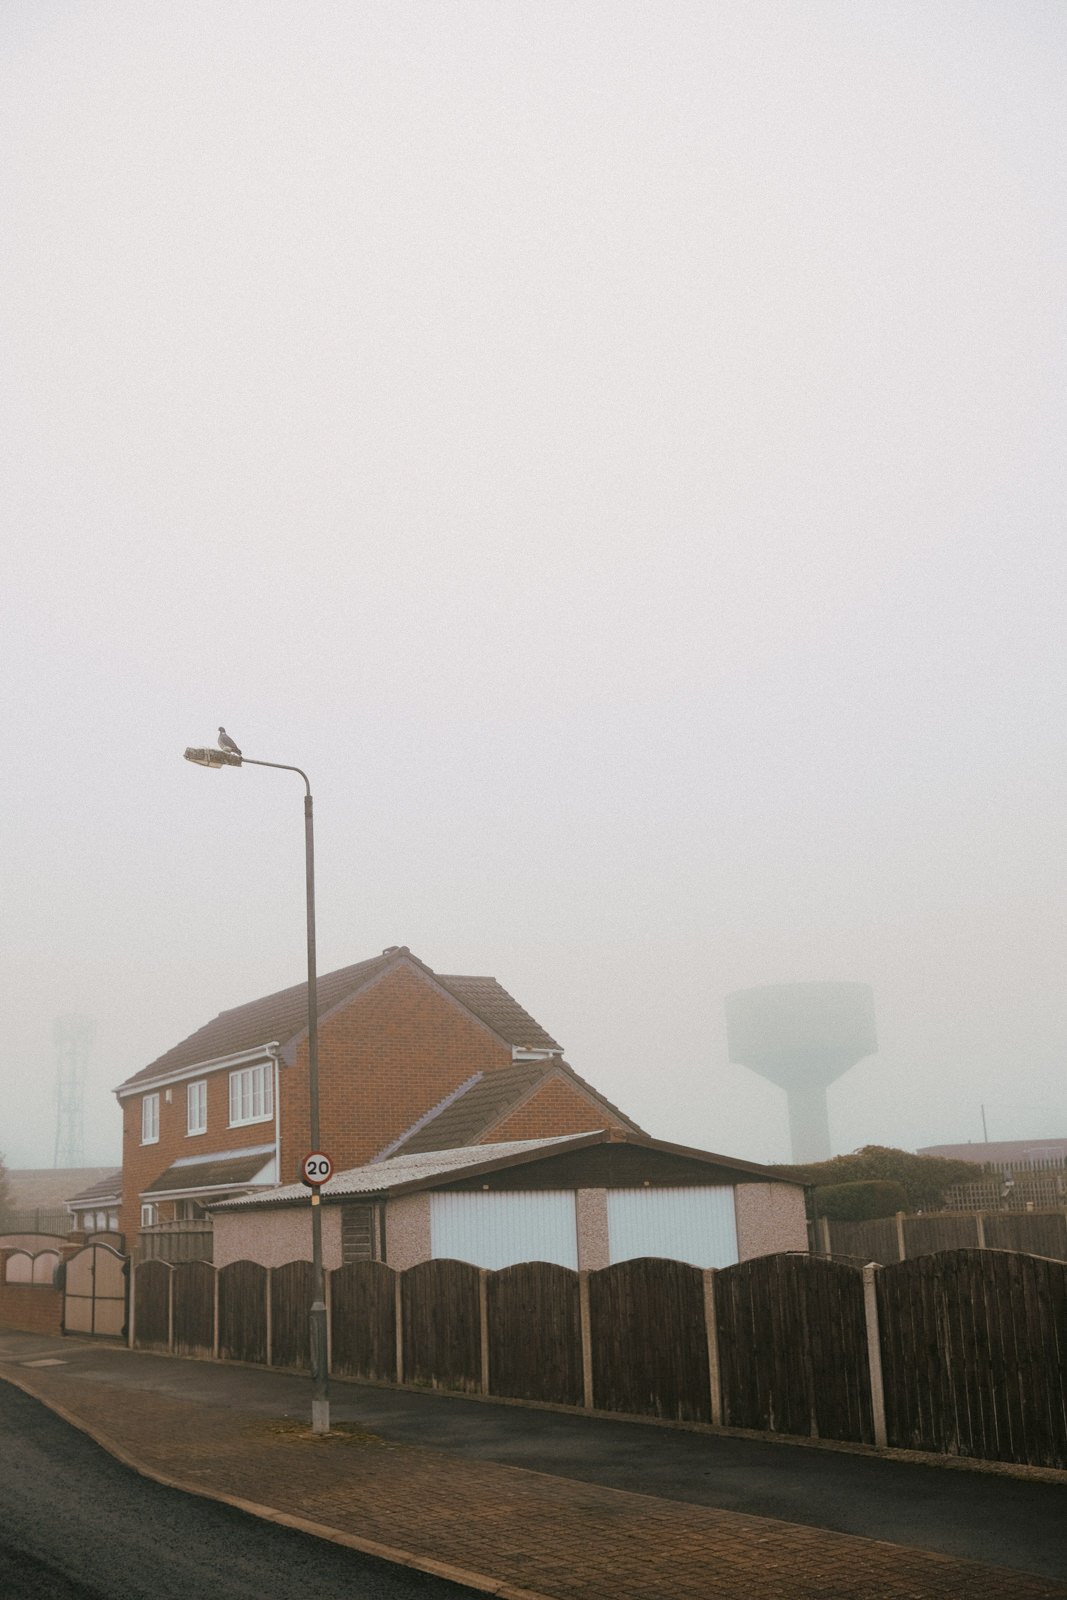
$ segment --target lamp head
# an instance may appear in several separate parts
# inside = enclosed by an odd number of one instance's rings
[[[229,765],[238,766],[242,765],[242,757],[234,752],[208,747],[188,747],[184,752],[184,759],[207,768],[218,768]]]

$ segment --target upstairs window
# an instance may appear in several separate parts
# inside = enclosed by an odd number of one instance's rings
[[[187,1087],[187,1135],[194,1135],[206,1132],[207,1126],[207,1085],[205,1079],[190,1083]]]
[[[143,1145],[159,1141],[159,1093],[145,1095],[142,1101],[142,1126],[141,1141]]]
[[[273,1075],[270,1063],[231,1072],[229,1082],[230,1126],[267,1121],[273,1117]]]

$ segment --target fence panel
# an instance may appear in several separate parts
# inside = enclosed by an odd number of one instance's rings
[[[313,1295],[313,1270],[311,1261],[295,1260],[274,1269],[271,1277],[272,1365],[308,1370],[310,1366],[310,1311]]]
[[[403,1272],[401,1284],[405,1382],[477,1392],[481,1386],[481,1363],[479,1269],[465,1262],[444,1259],[425,1261]]]
[[[0,1208],[0,1234],[43,1233],[66,1237],[74,1227],[73,1221],[65,1208]]]
[[[502,1396],[563,1404],[582,1405],[583,1382],[579,1280],[577,1272],[549,1262],[537,1261],[514,1265],[488,1275],[487,1292],[490,1392]]]
[[[710,1420],[710,1387],[702,1270],[687,1264],[659,1258],[634,1258],[588,1274],[594,1401],[596,1408],[682,1420],[706,1422]]]
[[[1027,1255],[986,1249],[929,1255],[888,1268],[877,1276],[888,1443],[895,1446],[1054,1467],[1067,1467],[1067,1264]]]
[[[210,1221],[191,1220],[153,1225],[142,1230],[139,1236],[138,1248],[140,1260],[161,1259],[175,1264],[193,1260],[212,1262],[213,1257],[213,1227]]]
[[[862,1221],[832,1221],[828,1223],[831,1251],[835,1255],[852,1257],[860,1264],[872,1263],[885,1264],[900,1260],[896,1218],[889,1217]]]
[[[267,1354],[266,1303],[267,1269],[260,1264],[241,1259],[219,1269],[219,1358],[261,1364],[265,1363]]]
[[[395,1272],[388,1266],[372,1259],[348,1262],[330,1274],[332,1343],[331,1370],[338,1375],[391,1382],[397,1380],[396,1359]]]
[[[779,1255],[758,1258],[720,1271],[715,1279],[723,1394],[723,1421],[729,1425],[814,1437],[874,1442],[861,1270],[823,1257]]]
[[[166,1350],[168,1346],[168,1307],[172,1269],[169,1264],[159,1260],[140,1263],[135,1269],[133,1285],[134,1307],[134,1343],[137,1348]]]
[[[1007,1212],[984,1216],[986,1247],[1020,1251],[1067,1261],[1067,1215],[1063,1212]]]
[[[174,1303],[173,1320],[175,1353],[186,1355],[211,1355],[214,1347],[214,1316],[215,1270],[210,1264],[202,1261],[182,1262],[173,1267],[174,1279],[173,1287]]]
[[[903,1220],[906,1259],[912,1259],[926,1254],[979,1247],[977,1215],[972,1214],[942,1214],[908,1215]]]

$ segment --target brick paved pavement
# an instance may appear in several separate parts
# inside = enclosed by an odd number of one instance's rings
[[[223,1405],[191,1402],[154,1392],[80,1381],[70,1370],[6,1365],[1,1373],[75,1422],[122,1458],[157,1479],[256,1510],[366,1550],[514,1600],[887,1600],[1067,1600],[1067,1587],[1032,1576],[806,1526],[670,1501],[384,1441],[348,1422],[324,1439],[313,1438],[306,1426]]]

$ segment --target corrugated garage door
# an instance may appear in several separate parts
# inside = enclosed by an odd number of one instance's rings
[[[699,1267],[724,1267],[737,1262],[738,1256],[733,1187],[646,1188],[608,1191],[607,1198],[611,1263],[642,1256],[662,1257],[686,1262]]]
[[[431,1195],[431,1248],[433,1257],[461,1259],[490,1270],[538,1259],[577,1269],[577,1235],[575,1193],[571,1189],[524,1192],[443,1193]]]

